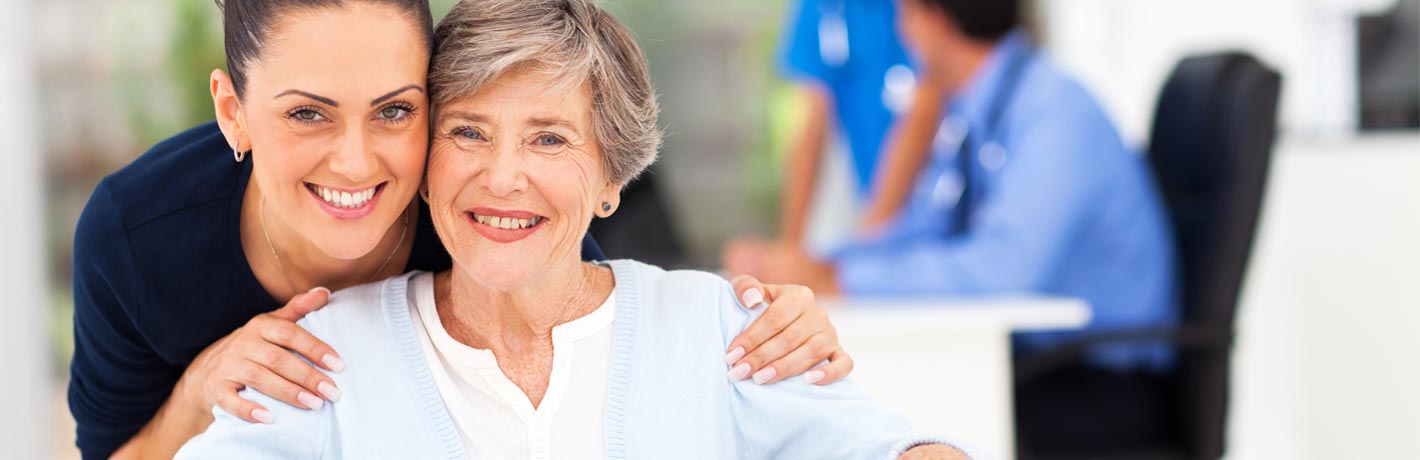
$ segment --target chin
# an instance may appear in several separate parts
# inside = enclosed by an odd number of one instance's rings
[[[380,243],[385,233],[377,231],[359,232],[338,231],[334,229],[324,228],[318,232],[313,240],[316,246],[329,257],[341,260],[355,260],[369,255]],[[406,238],[405,244],[409,243]]]

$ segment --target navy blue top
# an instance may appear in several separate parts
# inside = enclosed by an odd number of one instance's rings
[[[187,365],[207,346],[245,324],[251,317],[282,306],[264,290],[248,265],[240,240],[239,222],[243,199],[253,162],[234,163],[229,146],[214,122],[188,130],[160,143],[127,166],[102,180],[94,191],[79,220],[74,243],[74,352],[68,396],[69,407],[77,423],[77,444],[85,459],[105,459],[146,425],[172,391]],[[429,221],[429,209],[421,202],[412,253],[404,270],[442,271],[451,267],[451,261]],[[583,259],[594,260],[605,258],[589,236],[584,240]]]

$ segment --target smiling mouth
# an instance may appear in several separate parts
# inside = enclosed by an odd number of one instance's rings
[[[477,224],[505,230],[515,230],[532,228],[547,220],[541,216],[535,216],[528,218],[519,218],[482,215],[472,212],[468,213]]]
[[[381,183],[371,187],[357,191],[339,190],[309,183],[304,183],[307,189],[331,206],[346,209],[358,209],[364,206],[373,199],[387,183]]]

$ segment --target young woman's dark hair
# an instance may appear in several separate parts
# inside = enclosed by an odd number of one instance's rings
[[[280,14],[293,10],[339,7],[349,2],[361,2],[392,7],[406,14],[421,31],[426,52],[431,49],[433,33],[432,17],[428,0],[214,0],[223,15],[224,41],[228,72],[239,98],[244,94],[246,76],[246,67],[260,58],[265,42]]]
[[[1021,0],[918,0],[928,5],[939,8],[956,20],[965,34],[973,39],[992,41],[999,39],[1020,24]]]

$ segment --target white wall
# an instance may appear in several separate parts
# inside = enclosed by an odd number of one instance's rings
[[[1420,458],[1420,134],[1355,137],[1353,15],[1389,8],[1391,0],[1042,0],[1043,43],[1056,60],[1084,81],[1105,106],[1132,144],[1145,143],[1159,87],[1176,62],[1189,53],[1227,49],[1247,50],[1285,75],[1280,117],[1283,132],[1277,148],[1257,240],[1240,307],[1229,433],[1230,460],[1365,458],[1383,460]]]
[[[55,415],[48,405],[50,401],[45,348],[48,328],[45,320],[50,309],[43,294],[45,266],[42,259],[41,170],[38,131],[35,112],[30,30],[27,23],[29,2],[22,0],[0,0],[0,63],[0,131],[0,198],[0,268],[0,291],[6,295],[0,304],[0,357],[4,370],[0,382],[0,446],[6,459],[48,459],[50,417]]]

